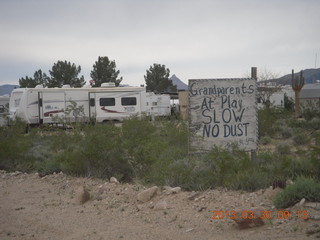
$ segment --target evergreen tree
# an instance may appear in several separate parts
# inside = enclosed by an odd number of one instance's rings
[[[21,88],[33,88],[37,86],[38,85],[42,85],[43,87],[47,86],[48,80],[49,82],[49,78],[45,73],[44,74],[40,68],[39,70],[34,73],[33,78],[27,76],[24,78],[20,78],[19,80],[19,84]]]
[[[149,91],[158,92],[156,93],[165,92],[176,92],[178,87],[174,86],[173,86],[172,82],[169,78],[170,72],[170,70],[163,65],[159,64],[153,64],[153,66],[150,66],[149,70],[146,71],[146,75],[144,76],[146,84],[146,89]]]
[[[93,70],[91,72],[91,77],[94,82],[93,86],[96,87],[100,87],[102,83],[113,82],[116,86],[120,86],[119,85],[122,80],[122,77],[118,78],[118,76],[120,72],[119,70],[116,70],[116,65],[115,61],[110,61],[107,56],[103,57],[100,57],[99,55],[98,59],[93,66]]]
[[[54,64],[51,71],[49,71],[49,72],[51,76],[50,80],[48,82],[48,87],[61,87],[64,85],[69,85],[72,87],[82,87],[85,83],[85,81],[83,75],[80,77],[78,77],[81,71],[81,67],[69,62],[65,61],[58,61],[58,62]]]

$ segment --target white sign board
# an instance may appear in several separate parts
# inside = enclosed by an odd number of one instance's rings
[[[229,148],[234,143],[238,144],[239,148],[248,151],[253,151],[257,149],[257,137],[258,133],[257,120],[256,85],[255,79],[197,79],[195,80],[189,80],[189,151],[191,152],[211,150],[215,145],[225,148]]]

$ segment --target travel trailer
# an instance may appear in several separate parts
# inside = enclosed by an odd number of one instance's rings
[[[146,103],[147,108],[146,115],[149,116],[169,116],[171,113],[170,99],[170,95],[166,94],[156,94],[152,92],[147,92]]]
[[[101,88],[71,88],[68,85],[61,88],[45,88],[38,86],[35,88],[19,88],[12,91],[9,106],[9,115],[11,119],[19,118],[31,125],[37,125],[47,123],[57,123],[86,122],[93,121],[98,122],[117,121],[121,121],[132,116],[140,116],[146,112],[146,91],[144,87],[115,87],[111,84],[103,84]]]

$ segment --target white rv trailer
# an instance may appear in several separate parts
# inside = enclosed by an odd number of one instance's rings
[[[147,92],[146,99],[147,99],[146,103],[147,107],[147,112],[145,113],[149,116],[168,116],[171,114],[170,95],[166,94],[156,94],[152,92]]]
[[[62,120],[67,123],[78,121],[87,122],[92,120],[97,122],[116,121],[121,121],[134,115],[141,116],[146,110],[146,90],[142,87],[112,87],[90,88],[72,88],[68,87],[56,88],[34,88],[19,88],[12,91],[9,106],[10,119],[20,118],[29,124],[58,123]]]

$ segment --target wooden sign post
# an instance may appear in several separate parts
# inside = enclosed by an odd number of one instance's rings
[[[237,144],[240,149],[251,152],[257,150],[257,137],[258,133],[257,126],[256,80],[252,78],[241,78],[237,79],[197,79],[189,80],[189,152],[197,152],[208,151],[212,149],[214,145],[225,148],[229,148],[233,143]]]

